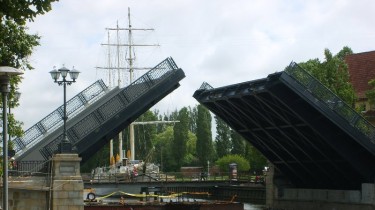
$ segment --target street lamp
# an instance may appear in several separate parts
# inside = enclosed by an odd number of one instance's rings
[[[9,86],[10,82],[10,76],[20,75],[24,73],[20,70],[12,67],[6,66],[0,66],[0,92],[2,93],[3,119],[3,174],[3,198],[2,207],[4,210],[8,210],[8,141],[8,133],[8,124],[7,119],[8,121],[7,112],[7,97],[10,90]]]
[[[70,85],[76,81],[80,72],[74,69],[74,66],[72,71],[64,67],[61,68],[57,70],[55,69],[51,71],[50,72],[51,76],[55,83],[58,83],[58,85],[63,85],[64,95],[64,110],[63,123],[64,121],[63,128],[63,139],[59,145],[58,149],[60,154],[67,153],[72,153],[72,145],[68,139],[67,137],[66,130],[66,123],[67,119],[66,110],[66,85]],[[72,80],[67,80],[67,77],[68,73]],[[62,80],[58,81],[60,75],[62,76]]]

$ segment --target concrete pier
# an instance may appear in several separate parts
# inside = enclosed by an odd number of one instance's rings
[[[266,205],[269,209],[286,210],[302,209],[307,210],[350,210],[354,209],[359,210],[375,210],[375,183],[363,183],[360,190],[343,190],[321,189],[308,189],[292,188],[286,181],[281,178],[282,176],[271,166],[267,172],[266,183]]]

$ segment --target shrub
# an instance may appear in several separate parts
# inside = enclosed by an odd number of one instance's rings
[[[236,154],[230,154],[225,156],[224,156],[216,161],[216,163],[222,171],[229,172],[229,164],[234,163],[238,164],[237,165],[237,170],[240,171],[248,171],[250,168],[250,162],[240,155]]]

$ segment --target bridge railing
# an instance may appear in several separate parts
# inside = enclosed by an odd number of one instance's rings
[[[120,113],[131,104],[152,88],[162,82],[164,80],[169,78],[167,77],[179,68],[177,66],[171,57],[169,57],[150,70],[121,91],[99,107],[69,128],[67,130],[67,135],[69,139],[74,145],[78,143],[87,136],[119,113]],[[62,139],[62,134],[61,134],[42,148],[40,151],[44,158],[47,159],[51,157],[57,150],[58,146]]]
[[[50,184],[51,178],[51,162],[50,160],[46,161],[20,161],[10,160],[9,163],[9,181],[29,180],[31,176],[32,177],[38,177],[46,182],[47,186]]]
[[[297,81],[317,98],[317,99],[325,104],[332,110],[369,138],[371,142],[375,144],[375,129],[372,124],[363,117],[330,90],[321,83],[308,72],[302,68],[297,64],[293,62],[286,68],[284,72],[288,75],[293,78]]]
[[[139,182],[191,182],[214,181],[221,181],[225,182],[232,181],[244,183],[264,183],[264,177],[259,175],[254,175],[247,172],[239,172],[234,178],[230,173],[226,172],[219,172],[211,174],[203,174],[194,172],[190,173],[182,172],[162,172],[160,173],[147,173],[145,174],[141,173],[135,176],[131,175],[131,173],[115,173],[103,175],[94,175],[90,173],[82,173],[82,178],[85,183],[116,183]]]
[[[199,90],[206,90],[213,89],[213,87],[209,84],[207,82],[203,82],[200,87]]]
[[[64,105],[62,105],[38,122],[33,126],[24,132],[24,134],[22,137],[13,139],[14,145],[14,149],[18,154],[18,152],[22,153],[21,149],[22,150],[27,147],[30,147],[35,144],[42,140],[45,133],[53,131],[57,127],[62,125],[63,121],[64,111],[63,112]],[[67,117],[71,117],[77,114],[82,111],[87,103],[94,101],[103,96],[107,88],[107,87],[102,80],[99,80],[94,83],[78,94],[71,99],[67,101],[66,105],[66,111]]]

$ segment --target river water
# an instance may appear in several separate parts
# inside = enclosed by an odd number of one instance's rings
[[[264,209],[264,205],[253,204],[249,203],[244,203],[244,210],[262,210]]]
[[[244,210],[264,210],[264,208],[265,206],[260,204],[256,204],[244,202],[243,201],[244,205]],[[109,198],[107,199],[106,200],[106,201],[113,202],[118,202],[119,200],[118,198],[114,199]],[[200,201],[204,201],[206,199],[196,199]],[[135,201],[135,200],[130,199],[130,200]],[[128,198],[127,200],[129,200]]]

